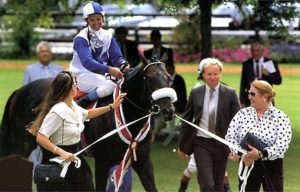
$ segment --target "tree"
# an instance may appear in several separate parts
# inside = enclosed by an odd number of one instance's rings
[[[70,8],[68,6],[68,0],[53,0],[49,1],[31,0],[10,0],[2,7],[1,11],[1,15],[10,15],[5,17],[6,23],[5,28],[11,28],[15,31],[12,34],[12,39],[14,43],[13,54],[15,58],[25,58],[31,56],[31,47],[35,44],[38,39],[37,35],[34,31],[34,27],[40,27],[49,28],[54,26],[54,23],[64,18],[63,14],[54,16],[53,13],[54,11],[62,13],[69,12],[74,12],[80,5],[81,1],[79,1],[74,7]]]
[[[202,38],[201,41],[202,58],[204,58],[211,57],[212,53],[212,47],[211,22],[211,18],[212,14],[211,9],[212,9],[212,5],[214,2],[214,0],[209,0],[205,1],[201,0],[198,0],[198,4],[200,8],[200,29]]]
[[[298,0],[237,0],[233,2],[239,7],[244,4],[249,6],[249,4],[254,6],[254,12],[255,18],[259,24],[260,24],[256,30],[264,29],[268,31],[272,34],[276,34],[281,36],[285,36],[289,33],[288,29],[284,24],[283,20],[290,22],[296,17],[296,10],[292,3],[298,2]],[[161,1],[161,5],[166,6],[175,6],[178,10],[183,7],[188,7],[197,4],[200,11],[200,18],[199,25],[201,33],[201,44],[202,58],[211,57],[212,53],[211,19],[212,13],[212,6],[217,5],[221,3],[226,3],[226,0],[176,0],[164,0],[163,3]]]
[[[76,6],[69,8],[68,5],[68,0],[53,0],[49,1],[31,0],[9,0],[7,4],[0,9],[0,14],[14,13],[14,16],[9,17],[11,25],[14,29],[13,38],[15,46],[15,55],[22,57],[30,56],[30,47],[35,43],[36,35],[34,32],[34,27],[50,27],[60,20],[65,18],[63,14],[54,16],[53,11],[60,13],[74,13],[84,0],[78,0]],[[259,24],[257,30],[264,29],[269,31],[273,34],[278,34],[282,36],[287,36],[288,32],[288,28],[284,24],[284,20],[288,22],[292,21],[296,14],[296,10],[292,3],[298,2],[300,0],[235,0],[234,2],[239,6],[246,4],[254,5],[254,14],[256,19]],[[201,49],[203,58],[211,57],[212,53],[211,18],[212,14],[211,10],[214,5],[226,2],[226,0],[132,0],[136,3],[154,3],[163,8],[170,6],[175,8],[171,10],[177,10],[197,5],[200,12],[199,26],[201,33]],[[124,6],[124,0],[112,0],[110,1]],[[97,1],[102,3],[107,1]]]

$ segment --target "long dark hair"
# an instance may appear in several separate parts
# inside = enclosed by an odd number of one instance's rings
[[[53,81],[50,89],[47,93],[46,96],[41,103],[35,110],[38,114],[37,118],[32,122],[29,124],[29,128],[27,129],[31,134],[36,135],[37,135],[39,129],[45,117],[54,105],[66,99],[70,92],[74,83],[74,79],[69,71],[61,71],[56,77]]]

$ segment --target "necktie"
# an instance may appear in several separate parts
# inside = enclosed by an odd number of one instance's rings
[[[259,60],[257,60],[255,61],[256,65],[256,79],[259,79],[260,75],[259,74]]]
[[[48,78],[49,76],[49,71],[48,66],[45,66],[45,77]]]
[[[213,95],[215,90],[216,89],[212,88],[208,91],[210,92],[209,97],[209,115],[208,126],[208,130],[213,133],[215,133],[215,123],[216,125],[215,120],[215,104]]]

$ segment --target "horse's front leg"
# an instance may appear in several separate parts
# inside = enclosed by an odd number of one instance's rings
[[[111,166],[111,162],[107,161],[100,160],[96,158],[95,159],[95,177],[96,191],[100,191],[102,192],[106,191],[107,182],[109,170]]]
[[[133,162],[132,166],[138,175],[141,182],[146,192],[157,192],[156,184],[155,183],[154,176],[153,165],[151,160],[149,156],[148,158],[140,160],[136,161],[138,162]]]

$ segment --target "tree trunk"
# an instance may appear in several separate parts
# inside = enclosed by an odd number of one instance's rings
[[[212,56],[212,43],[211,26],[212,6],[214,0],[198,0],[198,4],[200,8],[200,21],[201,41],[201,45],[202,59],[207,58]]]

